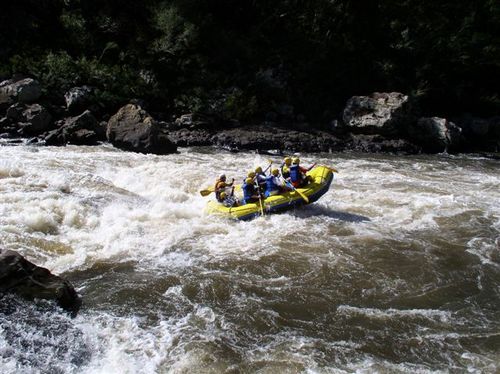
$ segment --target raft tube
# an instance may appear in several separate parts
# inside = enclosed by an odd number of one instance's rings
[[[298,189],[302,194],[308,197],[310,204],[316,201],[328,191],[333,179],[333,173],[331,169],[325,166],[317,166],[307,173],[312,178],[312,182],[306,186]],[[241,206],[233,207],[226,207],[215,201],[208,201],[205,211],[209,214],[219,215],[240,220],[249,220],[261,215],[260,202],[246,204]],[[262,200],[264,215],[275,213],[282,212],[307,203],[296,191],[290,191],[279,195],[271,196]]]

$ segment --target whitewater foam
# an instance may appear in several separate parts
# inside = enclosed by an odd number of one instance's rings
[[[36,336],[48,345],[42,362],[14,342],[6,330],[0,328],[0,365],[9,373],[16,367],[37,372],[56,367],[51,356],[58,346],[82,352],[79,360],[69,353],[60,359],[63,372],[109,373],[222,371],[265,372],[439,372],[452,363],[454,371],[499,368],[492,361],[496,354],[448,337],[441,341],[433,338],[455,330],[494,329],[496,316],[482,302],[496,303],[499,256],[500,218],[500,178],[497,171],[482,165],[483,161],[449,157],[407,157],[340,155],[301,156],[307,166],[312,160],[339,168],[330,190],[316,204],[283,214],[260,217],[250,222],[237,222],[203,214],[206,201],[198,191],[212,185],[221,171],[238,182],[255,166],[267,166],[267,158],[257,154],[236,155],[183,149],[179,155],[161,156],[131,154],[108,147],[2,147],[0,158],[0,238],[4,246],[15,249],[58,274],[70,276],[84,296],[84,309],[74,321],[60,317],[69,330],[54,340]],[[369,343],[389,336],[397,342],[383,349]],[[69,346],[64,342],[73,334],[81,334],[81,345]],[[400,348],[402,356],[397,363],[384,349]],[[19,316],[19,332],[30,325],[30,317]],[[430,339],[415,343],[412,339],[416,332],[425,338],[425,331]],[[29,355],[32,363],[20,364]],[[455,352],[464,352],[462,361]],[[273,158],[277,166],[282,159]]]

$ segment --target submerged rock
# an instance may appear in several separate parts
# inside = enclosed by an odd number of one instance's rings
[[[28,261],[17,252],[0,248],[0,293],[15,293],[23,297],[31,300],[36,298],[54,300],[57,302],[60,307],[76,315],[81,305],[81,300],[74,288],[69,282],[59,277],[54,275],[47,269],[39,267]]]
[[[176,152],[176,147],[160,129],[158,122],[153,119],[147,112],[138,105],[134,104],[128,104],[123,107],[108,121],[106,134],[108,141],[118,148],[130,151],[143,153],[168,154]]]

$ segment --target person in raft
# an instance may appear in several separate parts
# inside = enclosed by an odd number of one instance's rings
[[[286,157],[284,160],[282,165],[281,166],[281,174],[284,179],[287,180],[290,178],[290,168],[292,164],[292,158],[290,157]]]
[[[292,164],[290,167],[290,181],[294,188],[298,188],[306,185],[310,182],[310,178],[306,176],[306,173],[312,169],[316,164],[313,164],[310,168],[305,168],[300,166],[300,159],[297,157],[292,160]]]
[[[254,183],[254,179],[250,177],[245,178],[245,182],[242,186],[243,194],[243,204],[253,203],[259,201],[260,196]]]
[[[287,189],[282,186],[282,184],[279,179],[279,170],[277,169],[273,169],[271,173],[266,179],[266,186],[265,197],[267,197],[279,194],[282,192],[286,191]]]
[[[226,176],[225,174],[221,174],[217,180],[215,184],[214,189],[216,196],[217,201],[222,203],[225,199],[221,198],[221,193],[224,192],[226,193],[226,189],[233,186],[234,180],[233,178],[231,182],[232,183],[226,183]],[[231,194],[232,197],[233,193],[234,189],[232,189]]]
[[[220,193],[220,201],[219,201],[223,206],[228,207],[235,207],[239,205],[238,202],[238,200],[233,196],[234,186],[230,195],[229,195],[225,192],[224,191]]]
[[[255,170],[255,177],[261,191],[263,191],[265,190],[266,182],[266,174],[263,172],[262,167],[258,166]]]
[[[242,180],[244,185],[247,178],[252,178],[252,181],[254,181],[256,177],[256,175],[254,171],[249,171],[246,178]]]

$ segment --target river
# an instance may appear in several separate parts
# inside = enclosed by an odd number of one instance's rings
[[[500,372],[500,161],[468,156],[405,156],[354,154],[301,154],[304,165],[316,162],[339,169],[329,191],[317,202],[301,209],[241,223],[203,214],[206,199],[198,191],[211,185],[221,170],[239,181],[250,168],[267,165],[268,157],[251,153],[229,154],[207,149],[182,149],[178,155],[161,156],[126,153],[108,146],[55,148],[24,145],[0,147],[0,238],[2,247],[18,251],[32,261],[71,281],[83,298],[82,309],[75,319],[46,302],[29,303],[11,295],[2,297],[0,309],[0,372],[5,373],[389,373],[465,372],[491,373]]]

